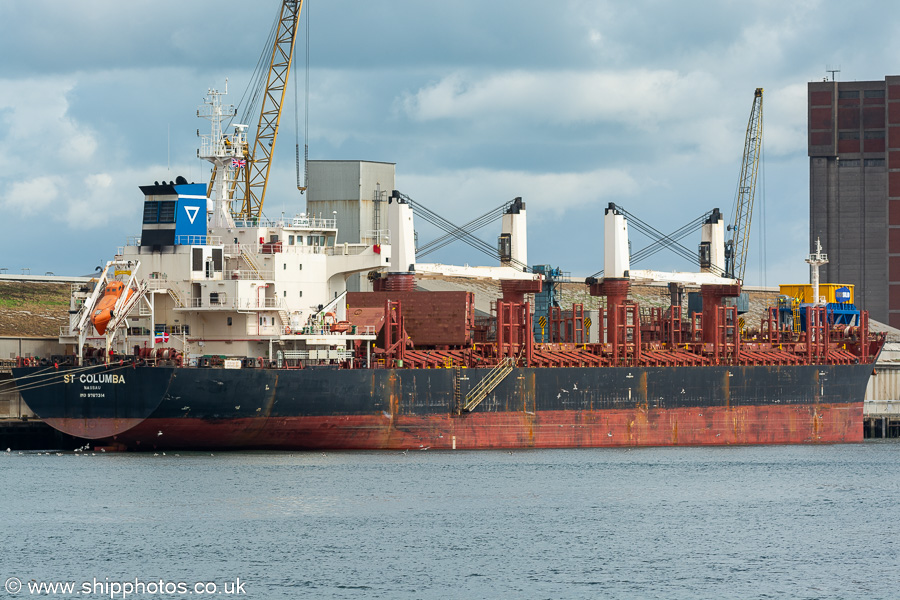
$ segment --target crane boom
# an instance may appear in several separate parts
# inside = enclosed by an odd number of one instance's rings
[[[271,159],[278,132],[279,124],[293,56],[297,31],[303,0],[283,0],[270,60],[266,86],[252,150],[247,157],[243,180],[237,178],[235,198],[243,198],[242,208],[238,214],[241,218],[257,218],[261,216],[271,164]]]
[[[743,280],[746,268],[749,237],[754,198],[761,151],[761,144],[763,129],[763,88],[756,88],[746,133],[740,177],[735,204],[734,223],[731,228],[732,236],[726,246],[726,259],[730,258],[726,269],[728,277]]]

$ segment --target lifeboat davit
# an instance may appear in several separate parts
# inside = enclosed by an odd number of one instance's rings
[[[104,335],[110,320],[114,318],[114,309],[117,302],[123,293],[125,289],[124,283],[117,281],[112,281],[107,283],[102,293],[103,294],[96,306],[90,320],[100,335]],[[130,298],[135,291],[129,288],[127,298]]]

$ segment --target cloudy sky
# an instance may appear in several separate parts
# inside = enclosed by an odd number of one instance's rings
[[[746,281],[751,284],[806,281],[808,242],[808,160],[806,156],[806,83],[824,78],[827,66],[840,66],[839,80],[868,80],[900,73],[900,6],[892,3],[761,0],[703,2],[571,0],[539,1],[308,0],[303,9],[310,18],[309,142],[311,159],[362,159],[397,163],[397,188],[454,222],[463,223],[519,195],[528,206],[530,263],[548,263],[583,277],[602,269],[602,218],[604,206],[613,201],[656,228],[671,232],[716,206],[731,220],[745,131],[755,87],[764,87],[764,162],[758,187]],[[207,126],[194,115],[207,89],[229,83],[230,101],[239,103],[281,3],[185,0],[82,0],[78,2],[0,0],[0,142],[5,150],[0,185],[5,230],[0,239],[0,267],[13,272],[86,274],[110,258],[129,235],[140,235],[141,185],[182,175],[193,181],[206,181],[209,168],[196,158],[196,130]],[[287,101],[265,209],[270,216],[303,211],[304,199],[294,190],[294,102]],[[486,265],[487,258],[456,243],[427,260]],[[689,269],[686,261],[662,252],[634,268]],[[493,246],[500,229],[498,222],[477,232]],[[418,228],[422,244],[435,235],[422,223]],[[632,233],[633,252],[648,242]],[[682,243],[696,249],[699,233]],[[297,47],[303,62],[306,33]]]

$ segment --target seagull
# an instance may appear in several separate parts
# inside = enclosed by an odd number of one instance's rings
[[[561,397],[561,393],[559,393],[558,392],[557,399],[560,399]]]
[[[164,453],[163,451],[162,456],[166,456],[165,451]]]
[[[11,448],[7,448],[6,452],[8,453],[11,452]]]
[[[160,429],[157,434],[158,437],[163,435],[163,433]]]
[[[578,390],[577,385],[577,383],[573,383],[573,390],[577,391]]]
[[[155,454],[152,456],[157,457],[160,455],[158,453],[153,453]]]
[[[101,453],[105,453],[105,451],[106,453],[105,448],[102,448],[100,449]]]
[[[610,432],[607,433],[608,437],[612,437],[614,435]]]

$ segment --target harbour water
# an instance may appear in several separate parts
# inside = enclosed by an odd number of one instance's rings
[[[900,543],[897,499],[900,495],[900,443],[889,440],[850,445],[518,451],[446,452],[412,449],[406,452],[86,454],[18,452],[0,454],[2,546],[0,582],[23,582],[17,597],[32,597],[28,585],[71,581],[81,593],[51,597],[196,598],[196,590],[256,598],[896,598]],[[169,583],[188,585],[189,592],[165,593]],[[145,584],[126,595],[121,583]],[[160,593],[149,593],[148,582],[160,583]]]

